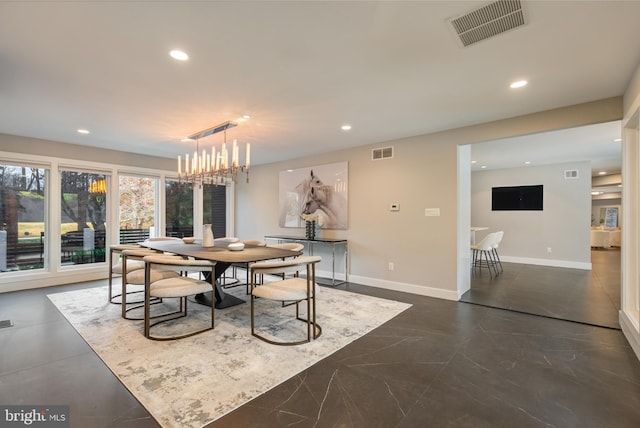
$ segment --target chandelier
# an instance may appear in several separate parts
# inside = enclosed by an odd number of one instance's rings
[[[245,161],[244,165],[240,165],[239,156],[239,146],[234,138],[231,148],[227,148],[226,133],[227,129],[237,126],[237,122],[228,121],[189,136],[186,141],[196,141],[196,149],[191,157],[187,152],[183,163],[182,156],[178,156],[178,176],[179,182],[187,182],[196,185],[209,184],[220,185],[235,182],[239,173],[246,173],[246,182],[249,183],[250,149],[250,144],[246,143]],[[204,148],[200,153],[199,139],[220,132],[224,132],[224,141],[219,151],[213,146],[209,152]]]

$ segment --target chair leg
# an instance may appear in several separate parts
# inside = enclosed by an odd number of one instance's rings
[[[490,253],[487,251],[483,251],[483,252],[485,256],[485,260],[487,264],[487,267],[489,271],[491,277],[493,277],[492,266],[493,264],[491,260],[490,262]]]
[[[491,251],[478,250],[473,263],[474,267],[480,269],[480,273],[483,267],[487,267],[489,271],[490,276],[493,278],[495,271],[495,276],[498,276],[497,263],[493,257],[493,256]]]
[[[154,303],[149,298],[149,301],[145,302],[145,318],[144,323],[145,333],[145,337],[152,340],[163,341],[175,340],[192,336],[214,329],[215,324],[215,305],[212,305],[211,310],[211,325],[205,328],[180,335],[168,336],[156,336],[151,334],[151,327],[180,318],[187,317],[188,313],[188,297],[179,297],[179,310],[150,316],[150,305]],[[151,319],[160,319],[152,323]]]
[[[108,298],[110,303],[114,303],[113,300],[112,292],[113,270],[113,251],[114,250],[110,249],[109,256],[109,265],[108,286]]]
[[[503,267],[497,251],[498,250],[494,248],[493,251],[494,257],[497,263],[500,267],[500,271],[503,272]]]
[[[255,296],[252,294],[250,298],[251,300],[250,311],[251,323],[250,321],[251,327],[251,334],[255,336],[255,324],[254,320],[255,316],[255,312],[254,308],[255,304]]]
[[[145,279],[144,300],[144,336],[148,338],[150,337],[150,287]],[[145,278],[149,277],[150,273],[149,272],[150,267],[147,265],[145,268]],[[125,293],[123,293],[123,317],[126,315],[125,306],[124,297]],[[126,280],[126,273],[123,277],[123,288]]]

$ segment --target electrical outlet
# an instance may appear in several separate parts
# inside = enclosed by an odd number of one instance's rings
[[[388,269],[389,271],[393,271],[394,269],[394,264],[393,262],[389,262],[388,265]]]
[[[547,253],[552,253],[552,248],[551,247],[547,247]]]

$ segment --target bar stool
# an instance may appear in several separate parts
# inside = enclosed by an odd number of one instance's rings
[[[483,267],[485,267],[489,270],[490,276],[498,275],[497,264],[493,256],[494,243],[496,243],[497,233],[490,233],[483,238],[479,243],[471,245],[472,255],[472,268],[480,268],[480,273]]]

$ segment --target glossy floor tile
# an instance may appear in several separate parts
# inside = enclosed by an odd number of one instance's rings
[[[374,331],[209,425],[213,427],[468,427],[636,427],[640,417],[640,362],[618,330],[469,304],[436,299],[351,284],[339,287],[355,292],[411,303],[412,307]],[[0,294],[0,319],[12,319],[15,326],[0,330],[0,404],[55,404],[71,406],[71,426],[80,428],[103,427],[151,427],[159,426],[61,316],[45,296],[51,289]],[[105,284],[95,282],[55,288],[55,292]],[[535,281],[552,274],[543,270],[537,275],[532,271],[523,276]],[[557,283],[570,284],[575,281],[558,272]]]
[[[508,263],[503,263],[504,271],[495,277],[490,276],[486,268],[482,270],[473,269],[471,289],[462,296],[461,301],[482,305],[612,328],[619,329],[618,314],[620,307],[620,289],[621,283],[620,250],[592,250],[592,270],[573,269]]]

